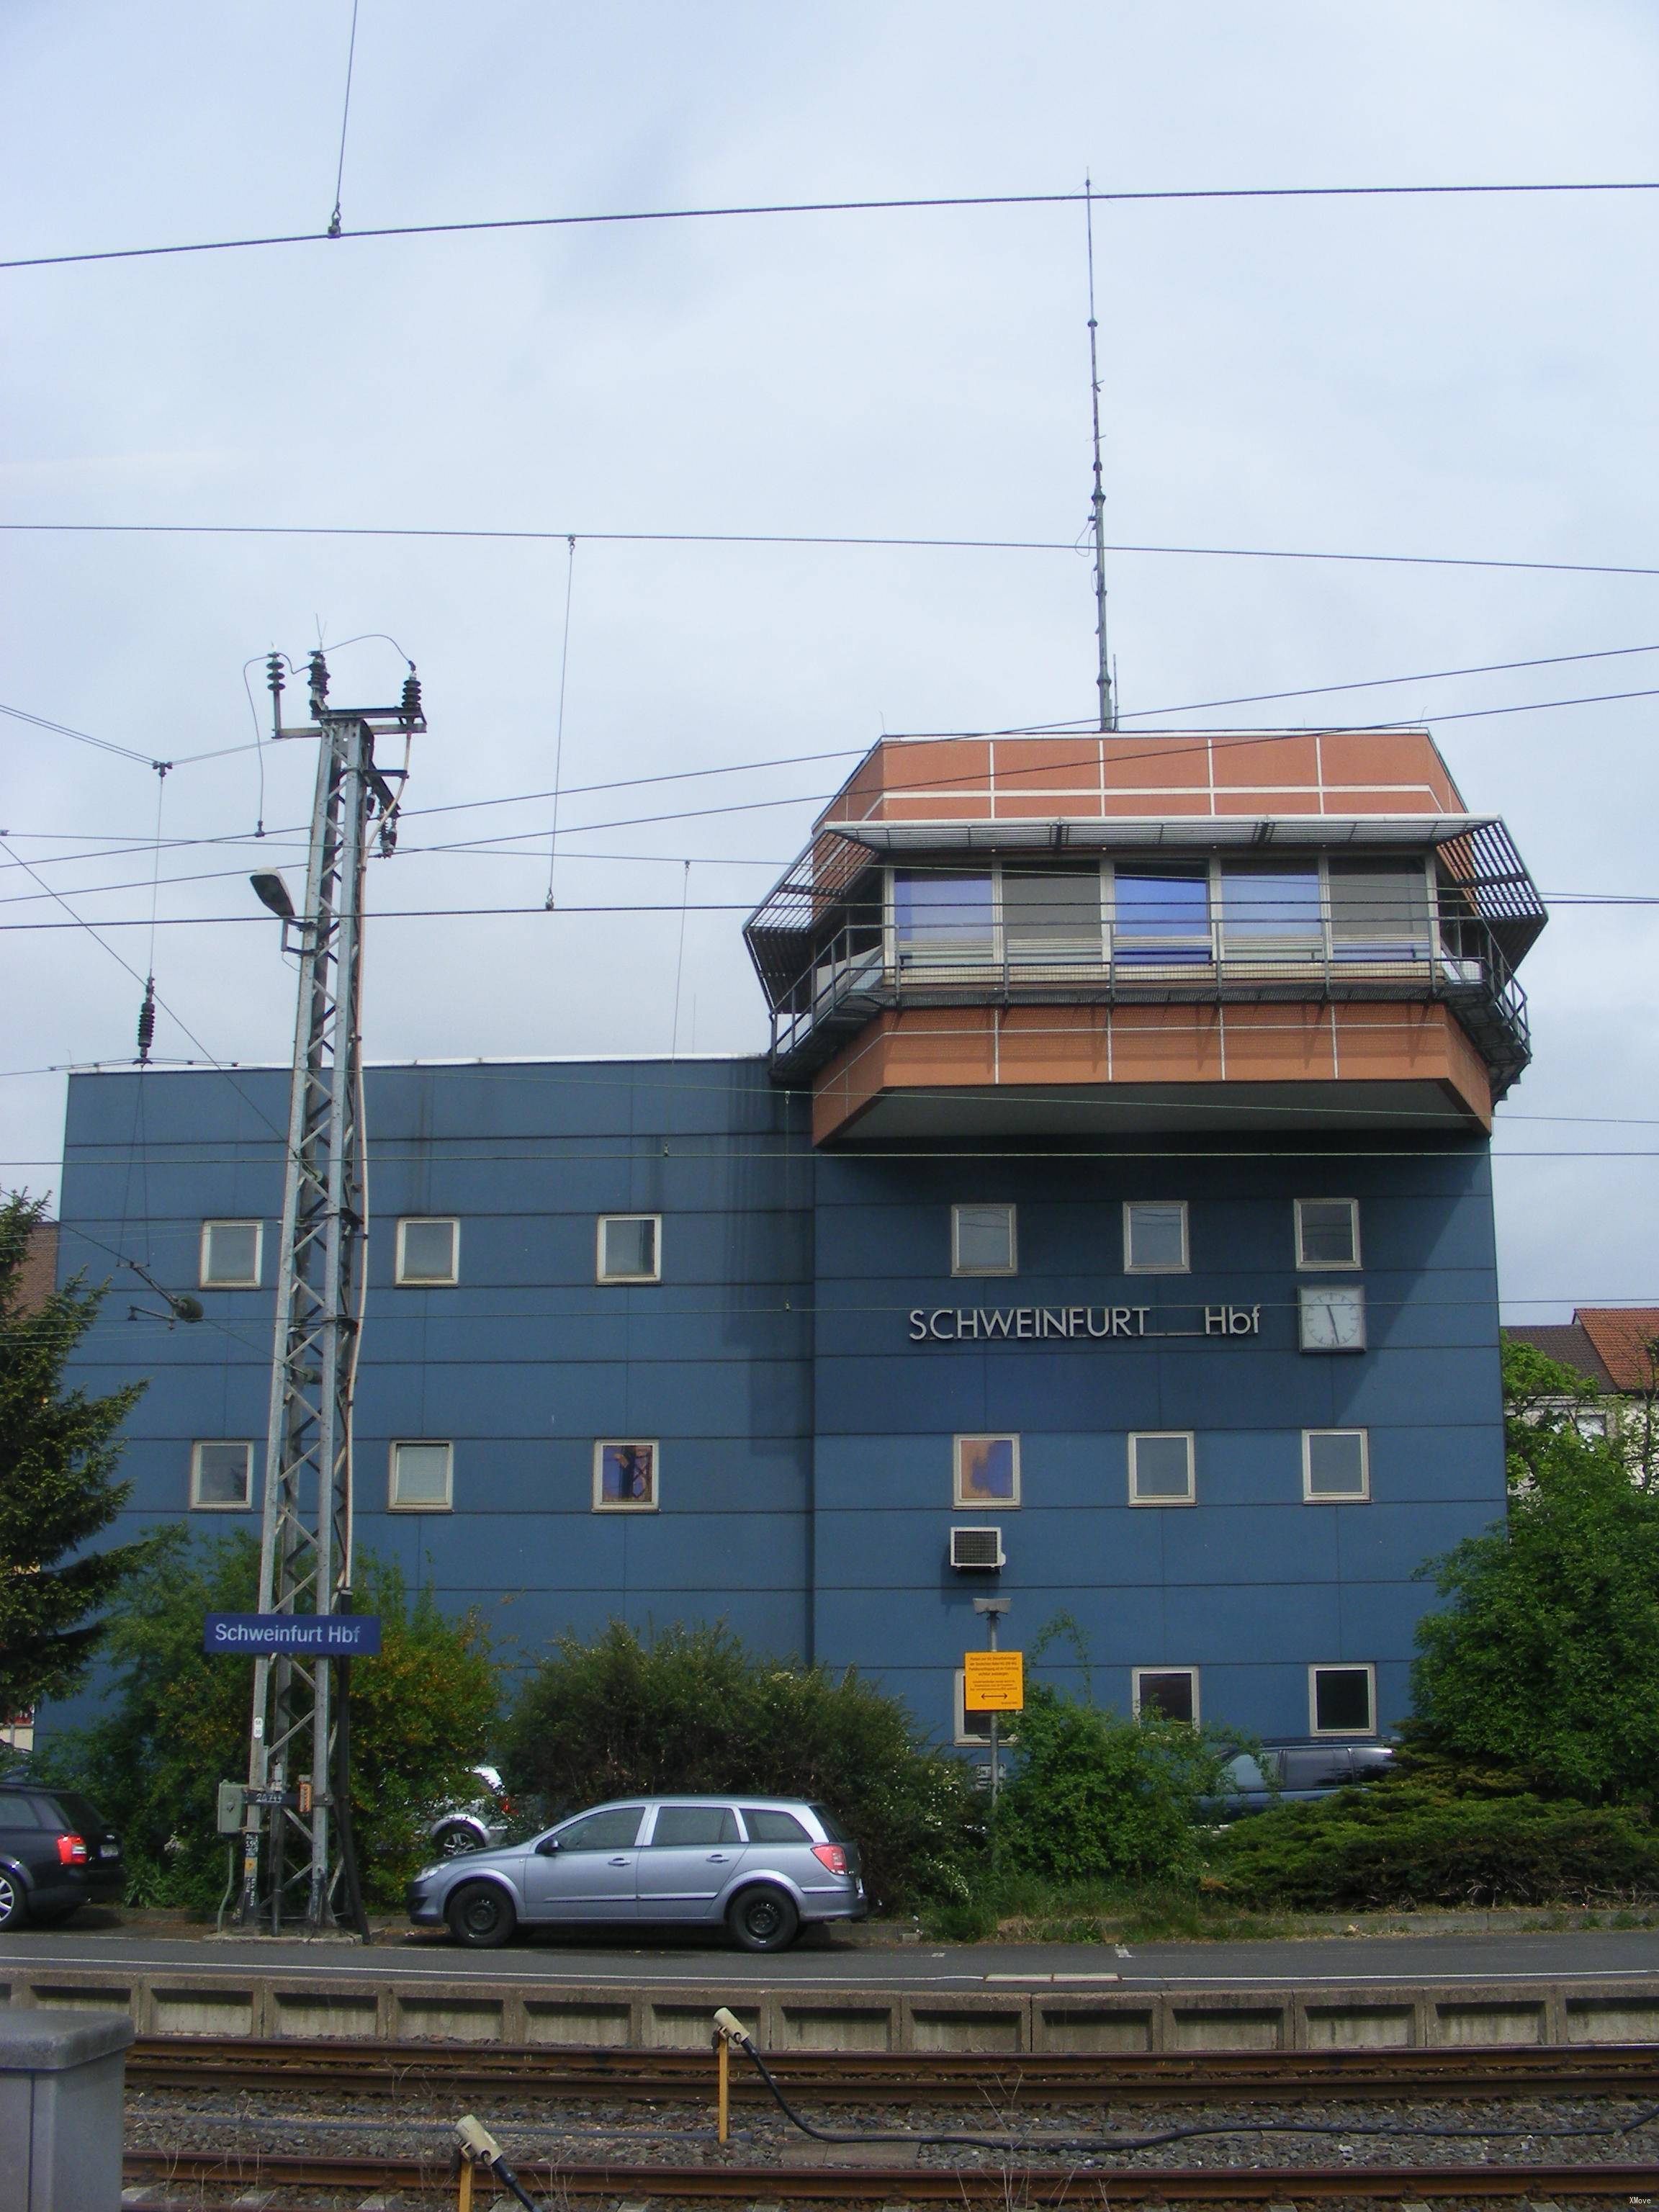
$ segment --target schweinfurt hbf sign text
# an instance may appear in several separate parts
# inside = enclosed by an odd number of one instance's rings
[[[959,1342],[1002,1340],[1080,1339],[1102,1340],[1183,1335],[1245,1337],[1260,1335],[1261,1306],[1222,1304],[1202,1307],[1202,1328],[1178,1330],[1147,1327],[1153,1309],[1143,1306],[1046,1306],[988,1309],[912,1309],[908,1313],[909,1341]]]

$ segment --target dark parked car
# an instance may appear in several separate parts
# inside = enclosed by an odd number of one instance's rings
[[[1241,1754],[1229,1761],[1227,1794],[1210,1808],[1216,1820],[1229,1820],[1279,1804],[1318,1800],[1350,1784],[1372,1779],[1386,1771],[1395,1755],[1390,1746],[1376,1743],[1346,1744],[1299,1742],[1263,1746],[1257,1755]]]
[[[75,1791],[12,1782],[0,1786],[0,1929],[57,1923],[87,1902],[119,1899],[125,1881],[119,1838],[86,1797]]]
[[[417,1874],[407,1893],[410,1917],[418,1926],[447,1926],[461,1944],[489,1948],[506,1942],[520,1924],[575,1927],[724,1926],[734,1942],[753,1952],[786,1948],[804,1923],[863,1918],[868,1910],[856,1845],[823,1806],[800,1800],[727,1797],[643,1797],[589,1809],[526,1841],[445,1859]]]

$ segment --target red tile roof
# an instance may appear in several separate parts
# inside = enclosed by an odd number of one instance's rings
[[[1659,1338],[1659,1308],[1577,1308],[1574,1320],[1584,1330],[1618,1389],[1636,1392],[1653,1389],[1659,1377],[1656,1373],[1656,1355],[1650,1348]]]

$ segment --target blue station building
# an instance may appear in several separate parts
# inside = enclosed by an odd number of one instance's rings
[[[1500,822],[1469,813],[1426,732],[1391,731],[884,741],[852,776],[746,933],[773,1025],[770,1049],[744,1056],[405,1063],[367,1072],[368,1266],[355,1418],[355,1539],[457,1609],[479,1607],[507,1656],[529,1665],[559,1633],[722,1620],[750,1646],[875,1676],[941,1741],[976,1746],[988,1724],[962,1709],[962,1656],[986,1640],[975,1598],[1005,1597],[1004,1646],[1025,1647],[1062,1613],[1081,1632],[1097,1698],[1292,1739],[1385,1735],[1407,1710],[1414,1622],[1433,1597],[1419,1566],[1502,1516],[1504,1502],[1489,1135],[1492,1107],[1530,1051],[1515,969],[1545,914]],[[128,1428],[129,1522],[257,1529],[264,1473],[288,1070],[242,1069],[104,1073],[71,1079],[62,1190],[59,1273],[112,1274],[116,1255],[204,1307],[201,1322],[169,1328],[125,1276],[78,1353],[75,1380],[93,1391],[150,1378]]]

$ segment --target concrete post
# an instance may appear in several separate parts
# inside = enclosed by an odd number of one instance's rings
[[[0,2212],[118,2212],[121,2192],[122,2112],[125,2048],[134,2040],[133,2025],[127,2014],[21,2008],[0,2010]]]

